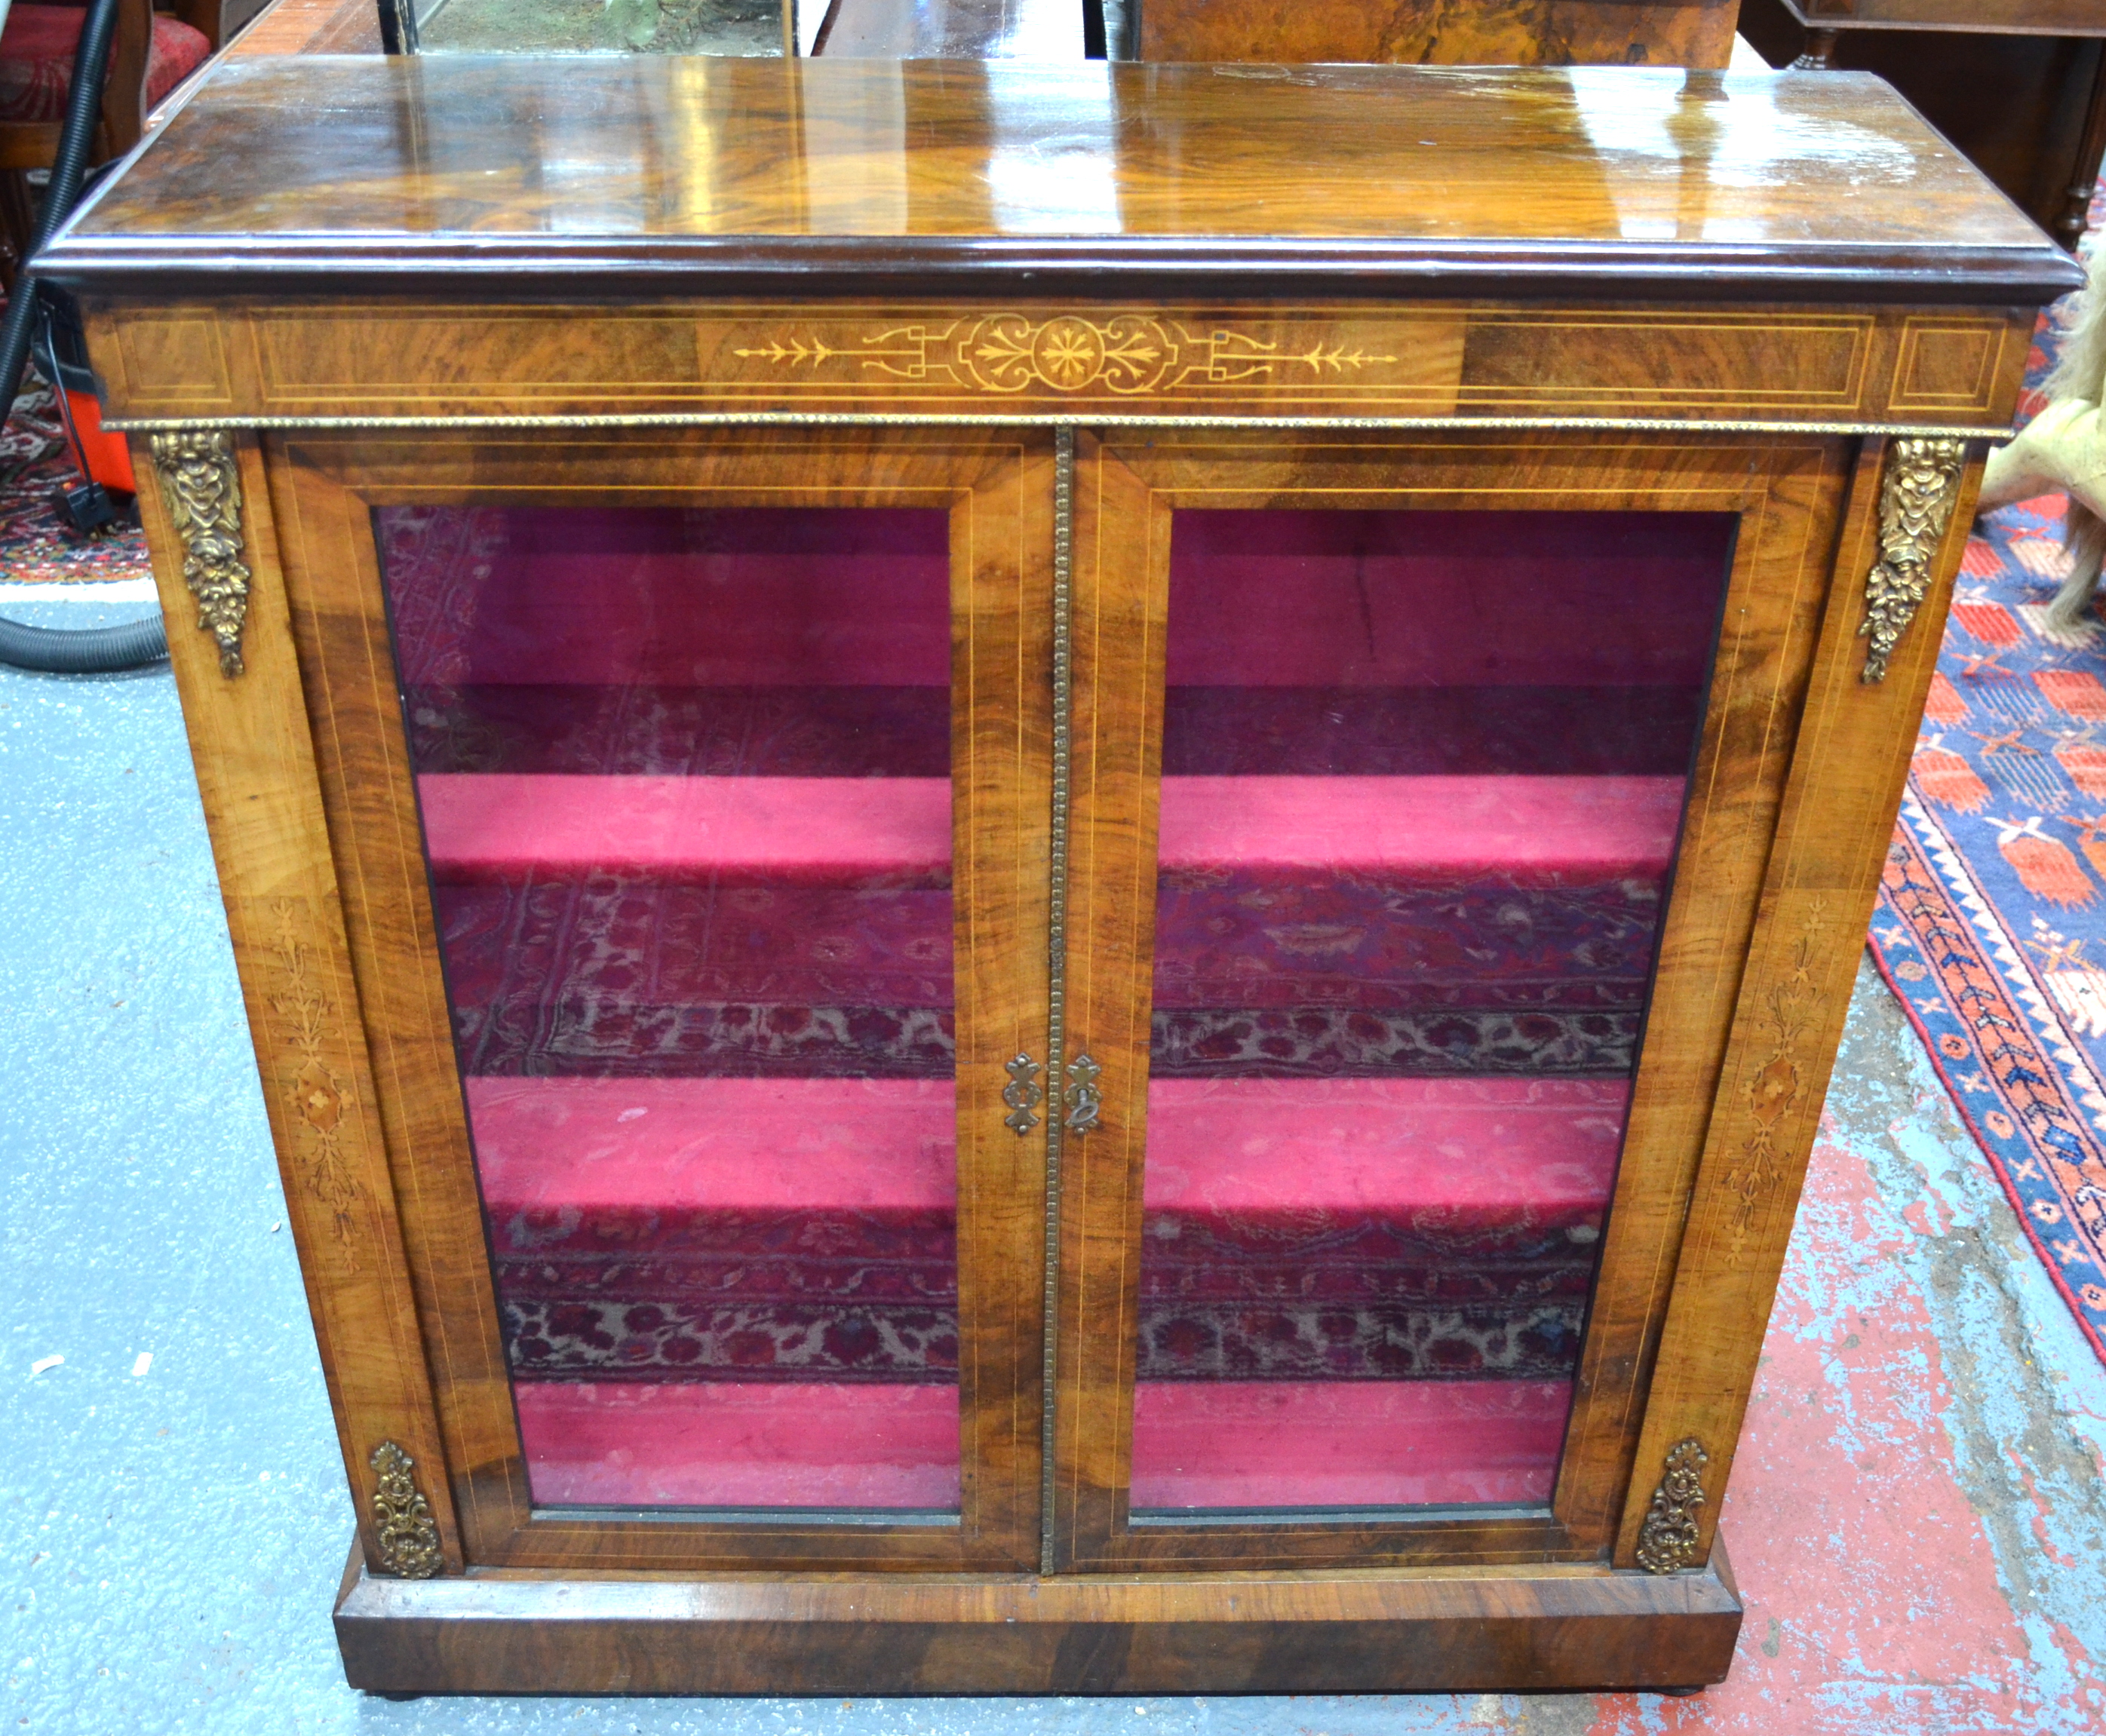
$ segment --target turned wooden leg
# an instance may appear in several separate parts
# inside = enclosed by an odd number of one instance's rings
[[[1826,70],[1830,69],[1830,58],[1836,46],[1839,34],[1836,29],[1809,29],[1804,51],[1791,63],[1790,70]]]
[[[2064,247],[2074,252],[2086,228],[2089,211],[2106,152],[2106,48],[2103,48],[2093,81],[2083,130],[2066,191],[2063,208],[2053,226],[2054,236]]]

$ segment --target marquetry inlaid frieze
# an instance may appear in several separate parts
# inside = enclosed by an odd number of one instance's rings
[[[700,414],[1272,417],[1393,419],[1654,418],[1826,423],[1901,420],[1931,427],[1984,422],[2013,391],[2024,340],[1998,312],[1960,310],[1934,319],[1859,310],[1601,309],[1443,304],[1255,306],[701,303],[628,309],[320,307],[128,311],[103,342],[114,418]]]

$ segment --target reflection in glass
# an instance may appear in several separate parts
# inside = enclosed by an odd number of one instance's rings
[[[960,1489],[950,835],[948,526],[943,511],[401,509],[380,510],[377,527],[504,1336],[537,1504],[956,1509]]]
[[[1555,1475],[1730,555],[1733,521],[1725,515],[1181,510],[1174,516],[1131,1504],[1135,1511],[1544,1503]]]
[[[419,52],[637,52],[769,57],[784,54],[786,0],[379,0],[400,20],[414,7],[415,20],[408,30],[406,46]]]

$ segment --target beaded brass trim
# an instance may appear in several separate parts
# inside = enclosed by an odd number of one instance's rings
[[[242,561],[241,503],[231,433],[224,426],[155,434],[151,441],[151,454],[164,501],[184,549],[183,577],[199,606],[199,629],[212,633],[218,647],[222,676],[231,678],[244,673],[240,641],[247,610],[251,571]]]
[[[1867,614],[1858,635],[1871,639],[1860,680],[1869,684],[1884,680],[1891,655],[1929,592],[1933,562],[1957,502],[1966,444],[1959,439],[1910,437],[1894,440],[1887,458],[1880,499],[1880,557],[1866,579]]]
[[[1049,1081],[1058,1092],[1065,1038],[1065,933],[1072,757],[1073,572],[1076,436],[1073,426],[1055,429],[1054,538],[1052,570],[1053,680],[1051,732],[1051,794],[1049,848]],[[1057,1103],[1048,1118],[1046,1157],[1041,1450],[1042,1453],[1041,1572],[1055,1571],[1058,1285],[1063,1120]]]
[[[1695,1558],[1699,1537],[1698,1510],[1706,1501],[1700,1474],[1708,1462],[1708,1455],[1695,1438],[1685,1438],[1672,1448],[1666,1457],[1663,1480],[1655,1492],[1642,1528],[1636,1553],[1637,1564],[1647,1573],[1663,1575],[1687,1568]]]
[[[1075,410],[1054,408],[1017,413],[754,410],[501,414],[372,415],[226,415],[211,418],[144,418],[105,420],[104,429],[123,432],[239,429],[277,432],[590,432],[715,427],[1055,427],[1069,426]],[[1091,413],[1086,416],[1091,427],[1129,428],[1488,432],[1539,432],[1907,436],[1995,441],[2010,438],[2009,425],[1929,424],[1843,420],[1439,414],[1388,417],[1322,414],[1247,415]]]
[[[435,1576],[444,1564],[439,1532],[413,1476],[414,1461],[401,1446],[385,1440],[374,1448],[368,1461],[379,1479],[372,1500],[377,1547],[384,1571],[405,1578],[420,1579]]]

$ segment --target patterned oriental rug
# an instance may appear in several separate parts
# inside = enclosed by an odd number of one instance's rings
[[[1872,954],[2095,1350],[2106,1359],[2106,630],[2056,633],[2043,626],[2043,611],[2067,567],[2060,542],[2067,500],[2057,494],[1999,508],[1978,520],[1967,550],[1870,937]],[[2060,333],[2045,319],[2029,365],[2029,385],[2045,377]]]
[[[151,575],[142,531],[136,525],[119,526],[94,537],[83,537],[66,522],[52,501],[56,490],[82,480],[68,456],[61,423],[50,387],[32,374],[0,436],[0,584],[77,583],[147,578]]]

